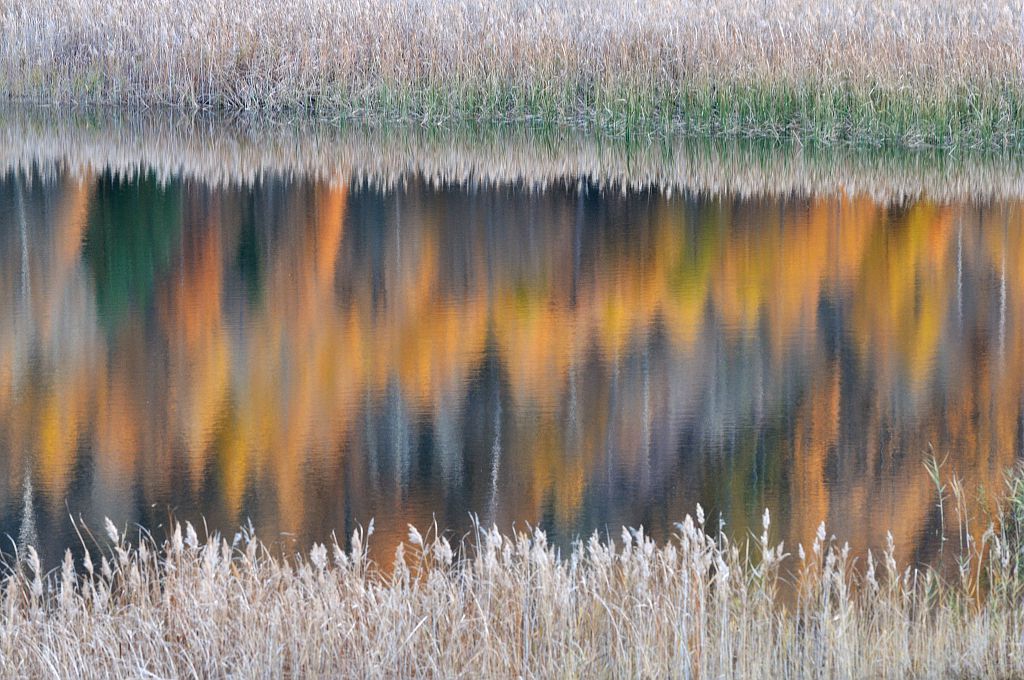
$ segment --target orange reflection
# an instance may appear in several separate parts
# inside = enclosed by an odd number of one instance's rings
[[[787,543],[809,543],[822,519],[857,550],[879,545],[891,529],[906,560],[926,550],[936,496],[921,461],[929,445],[946,454],[969,488],[997,489],[1019,446],[1024,395],[1024,348],[1018,311],[1024,301],[1024,233],[1020,205],[879,205],[863,197],[733,201],[522,193],[429,190],[417,184],[397,195],[350,190],[347,182],[216,190],[189,185],[180,190],[180,229],[149,299],[133,304],[113,329],[104,329],[100,280],[85,263],[91,189],[101,178],[28,187],[8,179],[4,190],[21,192],[22,211],[1,219],[3,272],[0,276],[0,432],[9,452],[4,496],[14,503],[28,473],[56,511],[87,492],[98,510],[138,515],[137,507],[193,503],[221,527],[235,527],[250,515],[263,533],[319,537],[377,516],[377,546],[385,551],[404,536],[406,522],[464,525],[467,511],[498,522],[543,522],[565,536],[582,527],[641,522],[664,532],[699,500],[727,512],[734,532],[744,532],[771,505]],[[82,450],[90,456],[88,492],[70,488]],[[252,265],[239,264],[250,246]]]

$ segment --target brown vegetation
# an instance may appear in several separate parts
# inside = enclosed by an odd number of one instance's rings
[[[1019,533],[1019,480],[1010,489],[1017,495],[1001,528],[960,539],[958,576],[945,582],[932,571],[902,570],[893,556],[893,546],[859,564],[820,527],[810,547],[774,544],[767,510],[760,537],[734,543],[706,532],[699,506],[696,520],[686,517],[672,540],[660,547],[640,531],[623,531],[620,541],[600,541],[596,535],[562,556],[539,531],[508,536],[479,529],[461,546],[433,533],[425,538],[412,526],[386,572],[367,558],[364,532],[355,532],[348,548],[314,545],[306,557],[279,559],[246,531],[230,542],[214,536],[202,543],[191,526],[177,526],[164,544],[145,537],[134,548],[108,520],[109,547],[77,564],[68,551],[61,570],[45,576],[31,548],[0,589],[0,673],[12,677],[350,676],[355,677],[1007,677],[1024,673]]]
[[[190,108],[283,109],[444,124],[459,120],[522,120],[594,125],[618,132],[679,128],[694,132],[931,145],[999,146],[1019,144],[1024,86],[1019,6],[1011,2],[935,0],[924,5],[910,0],[880,3],[873,0],[753,3],[742,0],[602,0],[535,2],[524,0],[423,1],[219,0],[36,0],[0,3],[0,86],[9,96],[49,103],[98,102],[135,106],[166,105]]]

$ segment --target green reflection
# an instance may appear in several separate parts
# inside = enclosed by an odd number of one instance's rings
[[[140,309],[150,304],[159,277],[168,270],[181,229],[182,218],[180,184],[161,185],[152,171],[132,182],[125,182],[106,171],[96,182],[95,196],[90,211],[84,250],[84,256],[94,277],[96,288],[96,302],[103,325],[108,332],[113,331],[131,308]]]

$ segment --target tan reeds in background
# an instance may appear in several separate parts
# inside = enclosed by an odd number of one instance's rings
[[[49,103],[94,102],[141,106],[165,104],[188,108],[287,109],[378,118],[404,118],[435,124],[461,120],[525,119],[593,125],[615,132],[670,129],[741,135],[959,146],[1006,146],[1020,143],[1024,86],[1021,3],[998,0],[793,1],[701,0],[296,0],[7,0],[0,2],[0,86],[9,97]]]

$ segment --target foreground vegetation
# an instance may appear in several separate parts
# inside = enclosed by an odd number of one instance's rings
[[[761,536],[733,543],[707,529],[701,511],[679,524],[676,536],[661,547],[640,531],[623,531],[620,541],[591,539],[562,554],[538,531],[507,536],[480,528],[461,546],[433,533],[425,537],[412,527],[391,568],[383,571],[367,558],[368,532],[356,531],[347,547],[314,545],[306,557],[283,560],[245,531],[230,543],[215,536],[200,541],[191,525],[177,526],[163,544],[148,538],[129,543],[108,520],[109,548],[77,565],[69,552],[60,568],[45,575],[32,548],[22,555],[0,590],[0,675],[24,677],[116,676],[123,677],[338,675],[357,677],[1006,677],[1024,674],[1024,621],[1021,529],[1024,525],[1024,480],[1010,481],[1010,501],[999,524],[972,538],[960,484],[940,481],[938,467],[934,471],[943,517],[959,517],[959,529],[949,531],[956,555],[948,574],[904,568],[893,559],[894,546],[858,561],[820,529],[812,546],[774,545],[767,511]]]
[[[941,146],[1017,146],[1024,142],[1024,44],[1020,39],[1021,10],[1016,3],[988,0],[877,1],[871,0],[752,3],[742,0],[557,0],[537,4],[531,0],[348,0],[70,0],[56,5],[48,0],[1,0],[0,5],[0,87],[10,97],[50,103],[91,101],[133,106],[167,105],[195,109],[276,109],[446,124],[460,120],[528,120],[594,126],[616,133],[679,130],[698,133]]]

